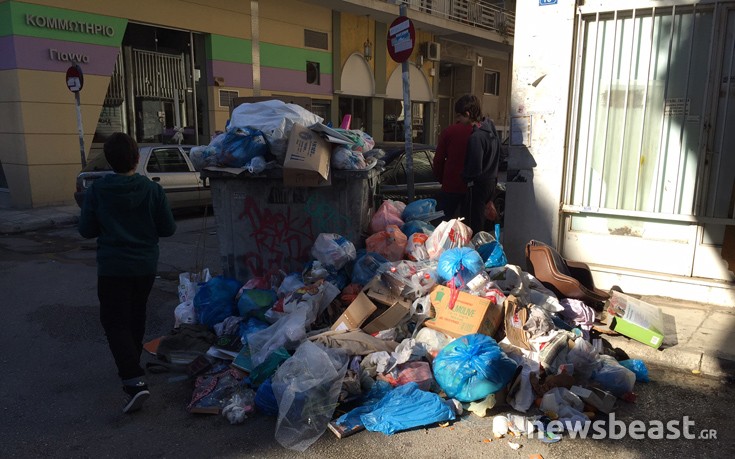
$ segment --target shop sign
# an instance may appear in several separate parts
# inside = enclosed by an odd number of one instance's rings
[[[70,52],[64,52],[50,47],[49,52],[49,58],[52,60],[67,62],[72,62],[88,64],[90,61],[88,56],[84,54],[80,53]]]
[[[60,30],[64,31],[111,37],[115,35],[115,29],[109,25],[98,24],[86,21],[65,19],[29,14],[25,14],[25,22],[28,26],[53,30]]]

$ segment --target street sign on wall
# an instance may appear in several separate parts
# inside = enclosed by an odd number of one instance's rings
[[[411,55],[413,51],[415,43],[415,29],[410,19],[405,16],[398,16],[389,27],[387,39],[387,46],[389,54],[394,61],[400,63],[405,62]]]

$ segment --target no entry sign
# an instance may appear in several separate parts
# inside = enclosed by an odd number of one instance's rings
[[[401,16],[393,21],[388,31],[387,42],[387,46],[389,54],[394,61],[400,63],[404,62],[409,58],[413,51],[415,42],[415,29],[410,19],[405,16]]]
[[[79,65],[74,64],[68,68],[66,74],[66,82],[68,87],[71,92],[77,93],[82,90],[84,80],[82,70]]]

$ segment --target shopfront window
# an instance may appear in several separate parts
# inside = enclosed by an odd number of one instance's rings
[[[403,101],[386,99],[384,102],[384,110],[383,137],[385,141],[405,141],[404,123]],[[426,143],[425,134],[425,114],[426,104],[422,102],[413,102],[412,105],[411,121],[412,125],[412,141],[419,143]]]
[[[335,126],[339,126],[346,115],[351,115],[351,120],[350,129],[359,129],[368,132],[368,120],[367,99],[362,97],[339,97],[339,119],[334,121]]]
[[[113,132],[128,132],[140,143],[174,143],[180,139],[182,143],[195,143],[199,140],[207,142],[202,130],[206,127],[201,106],[206,106],[206,93],[202,85],[207,83],[202,77],[202,36],[186,32],[130,23],[127,27],[95,131],[93,143],[101,143]],[[197,52],[191,53],[192,45]],[[196,56],[192,63],[192,53]]]

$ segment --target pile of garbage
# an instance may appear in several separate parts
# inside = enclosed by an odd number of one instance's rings
[[[295,125],[311,128],[317,131],[331,142],[337,143],[331,151],[331,167],[335,169],[348,170],[365,170],[374,167],[383,154],[382,150],[374,150],[375,142],[369,134],[361,130],[351,129],[348,122],[337,128],[322,124],[324,119],[296,104],[286,103],[279,100],[268,100],[254,103],[244,103],[234,108],[225,131],[215,136],[207,146],[194,146],[190,151],[189,156],[193,166],[199,171],[209,167],[240,168],[245,169],[254,174],[258,174],[267,169],[282,167],[286,159],[290,135]]]
[[[534,435],[546,442],[560,441],[562,432],[547,428],[555,420],[567,431],[578,429],[596,416],[606,416],[621,402],[635,402],[634,384],[647,378],[646,366],[597,336],[593,327],[602,312],[580,300],[558,297],[533,275],[507,262],[496,225],[496,234],[475,233],[459,219],[443,220],[434,200],[426,199],[407,204],[385,200],[370,221],[370,234],[361,250],[339,234],[320,233],[311,247],[311,258],[300,272],[273,272],[265,276],[241,281],[203,272],[181,274],[174,329],[157,344],[156,357],[187,372],[194,384],[189,412],[221,414],[235,425],[255,413],[277,417],[275,437],[282,446],[302,452],[329,429],[340,438],[366,429],[390,435],[408,429],[456,421],[461,415],[484,416],[494,412],[493,431],[496,436]]]

